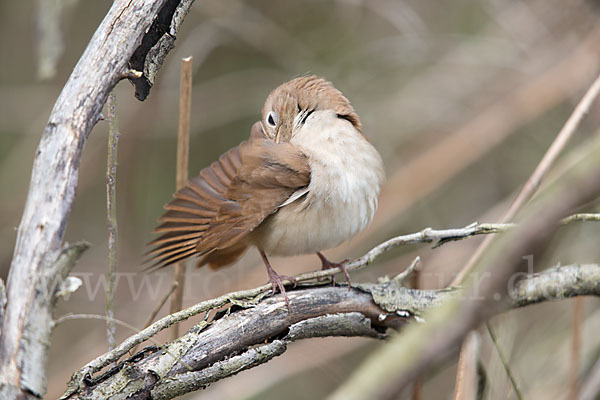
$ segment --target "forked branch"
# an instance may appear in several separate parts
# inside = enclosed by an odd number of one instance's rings
[[[386,328],[399,329],[406,323],[418,321],[427,309],[445,302],[461,293],[459,289],[431,290],[416,290],[403,287],[402,282],[409,274],[402,274],[395,278],[374,284],[359,284],[352,288],[323,286],[315,287],[307,286],[287,291],[292,306],[289,312],[282,295],[261,300],[261,296],[243,301],[236,300],[224,311],[219,312],[210,323],[205,318],[181,337],[161,348],[154,346],[148,347],[97,376],[93,376],[92,364],[98,365],[96,360],[75,374],[63,398],[76,399],[91,399],[100,396],[118,396],[140,398],[167,399],[207,387],[211,383],[264,363],[285,352],[289,343],[306,338],[332,336],[356,336],[386,338]],[[509,308],[581,295],[600,295],[600,265],[592,264],[559,267],[522,279],[509,292],[511,302],[507,303]],[[226,297],[238,297],[231,294]]]

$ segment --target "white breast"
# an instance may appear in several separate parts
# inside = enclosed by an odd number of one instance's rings
[[[285,256],[312,253],[337,246],[366,227],[372,219],[377,206],[377,199],[384,176],[383,165],[380,155],[375,149],[353,126],[349,121],[340,118],[331,110],[315,111],[292,136],[291,142],[308,155],[311,169],[311,180],[306,194],[284,206],[266,220],[257,230],[254,243],[268,254]]]

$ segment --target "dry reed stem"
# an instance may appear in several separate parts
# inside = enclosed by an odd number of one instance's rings
[[[115,279],[118,262],[118,232],[116,202],[116,180],[118,148],[119,135],[118,124],[116,113],[116,98],[114,90],[110,94],[107,101],[107,113],[109,121],[108,144],[106,178],[106,197],[108,236],[108,284],[106,288],[106,307],[107,325],[106,330],[109,350],[115,349],[116,341],[115,337],[116,331],[114,307],[115,283]]]
[[[188,180],[189,148],[190,117],[191,103],[192,79],[192,57],[188,57],[181,60],[181,75],[180,86],[179,109],[178,141],[177,152],[177,170],[176,185],[178,190],[185,186]],[[176,284],[175,292],[171,299],[170,310],[170,314],[180,311],[182,307],[185,276],[185,262],[177,262],[174,267],[174,281]],[[171,339],[176,339],[179,335],[179,325],[175,324],[170,329],[170,335]]]

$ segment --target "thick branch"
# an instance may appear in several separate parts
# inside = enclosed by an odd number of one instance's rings
[[[57,277],[46,273],[61,253],[64,233],[76,190],[79,165],[83,147],[90,132],[100,117],[100,113],[109,93],[118,81],[127,75],[128,61],[143,41],[156,17],[168,0],[117,0],[101,23],[62,91],[52,111],[35,156],[29,192],[19,229],[7,285],[7,305],[0,336],[0,398],[11,398],[19,395],[25,397],[42,397],[46,390],[45,365],[53,308],[51,302],[44,302],[39,290]],[[37,341],[28,340],[35,325]],[[183,17],[180,12],[178,18],[179,24]],[[39,321],[45,321],[44,327]]]
[[[130,58],[129,65],[133,71],[141,72],[140,76],[128,77],[135,87],[135,97],[142,101],[146,99],[155,81],[158,72],[167,56],[168,52],[174,48],[174,44],[178,31],[194,0],[166,0],[148,32],[144,37],[141,44]]]
[[[97,377],[86,374],[81,381],[73,380],[64,398],[81,399],[102,396],[132,396],[136,398],[169,398],[204,388],[211,383],[266,362],[284,352],[290,342],[311,337],[340,336],[358,336],[382,338],[387,327],[398,329],[434,305],[443,303],[458,294],[457,290],[425,291],[401,287],[403,276],[375,284],[356,285],[362,288],[332,287],[304,288],[288,291],[292,309],[290,313],[281,295],[269,298],[247,308],[226,312],[210,324],[203,320],[180,338],[170,343],[163,349],[147,348]],[[526,277],[518,282],[510,292],[512,308],[549,300],[580,295],[600,295],[600,265],[573,265],[561,267]],[[589,284],[583,284],[582,280],[590,280]]]
[[[598,295],[600,292],[600,267],[596,264],[583,264],[579,265],[558,266],[555,268],[547,270],[542,273],[532,275],[522,280],[518,281],[510,292],[513,300],[513,306],[520,307],[549,300],[561,299],[584,295]]]
[[[188,319],[201,313],[224,306],[230,303],[246,306],[249,302],[253,304],[266,295],[271,288],[270,283],[256,288],[229,293],[216,298],[204,301],[179,312],[167,316],[140,331],[139,333],[128,338],[113,350],[100,356],[86,365],[74,374],[71,382],[77,385],[85,376],[94,374],[118,360],[129,351],[158,333],[174,324]],[[393,238],[376,246],[364,255],[346,264],[347,271],[352,271],[360,269],[374,262],[375,259],[386,252],[402,245],[420,243],[429,243],[436,242],[436,247],[451,240],[458,240],[482,234],[489,234],[506,231],[514,227],[514,224],[483,224],[475,223],[463,228],[440,230],[427,228],[419,232]],[[297,283],[329,277],[342,271],[338,268],[309,272],[295,276]],[[416,311],[409,303],[404,303],[405,309]],[[410,268],[399,276],[402,280],[410,272]],[[363,289],[368,290],[369,284],[364,284]],[[373,295],[377,298],[377,292]]]

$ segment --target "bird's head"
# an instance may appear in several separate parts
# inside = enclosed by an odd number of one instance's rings
[[[261,122],[265,135],[276,142],[289,142],[295,134],[313,115],[317,111],[331,110],[340,118],[346,119],[361,133],[362,127],[359,118],[347,98],[329,82],[313,75],[296,78],[281,85],[272,91],[266,99],[262,112]]]

